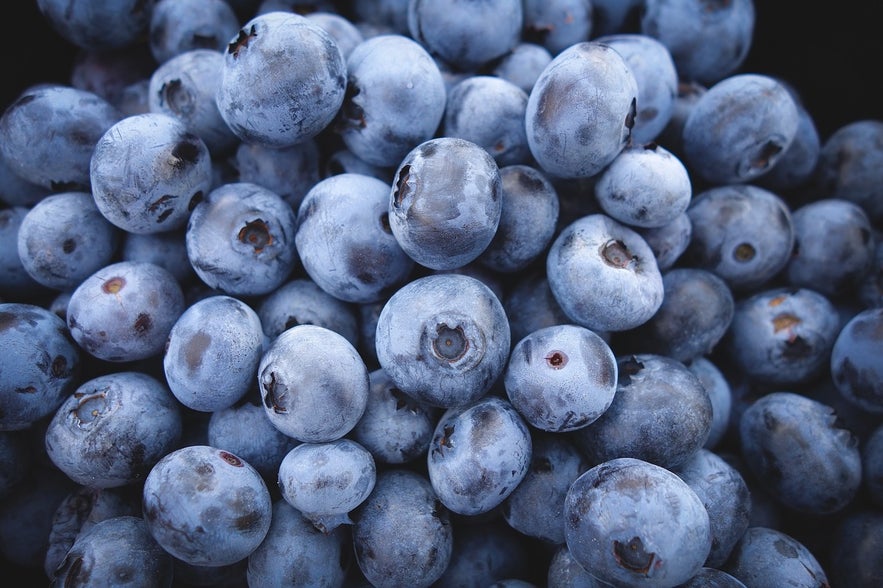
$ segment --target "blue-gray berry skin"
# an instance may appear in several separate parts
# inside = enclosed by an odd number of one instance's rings
[[[836,338],[830,356],[830,366],[832,379],[838,391],[846,400],[864,411],[877,415],[883,413],[883,365],[880,361],[883,340],[881,326],[883,322],[883,308],[869,308],[856,313],[842,328]]]
[[[393,468],[378,472],[374,490],[353,514],[352,546],[357,564],[365,578],[371,585],[379,587],[412,586],[428,587],[441,577],[450,562],[454,539],[449,511],[438,499],[429,481],[424,475],[408,469]]]
[[[230,128],[242,141],[274,147],[287,147],[315,137],[331,123],[343,102],[346,85],[346,63],[339,47],[332,37],[318,24],[292,12],[273,11],[254,16],[244,24],[227,46],[216,100],[220,113]]]
[[[0,434],[0,463],[4,464],[0,475],[0,499],[7,497],[19,483],[25,479],[30,469],[33,452],[27,437],[27,432],[21,433],[14,431],[2,430]]]
[[[542,170],[552,176],[564,178],[585,178],[594,176],[610,163],[628,143],[635,120],[638,86],[634,75],[622,56],[615,49],[600,43],[586,41],[572,45],[558,53],[538,78],[529,96],[525,116],[527,139],[531,153]]]
[[[8,208],[29,208],[38,202],[47,195],[47,189],[24,179],[17,173],[13,171],[0,150],[0,202],[6,204]]]
[[[343,527],[325,532],[320,531],[300,512],[282,499],[277,499],[273,504],[271,525],[262,543],[248,556],[247,581],[250,586],[295,586],[303,588],[314,587],[330,588],[344,586],[352,561],[350,533]]]
[[[648,0],[640,15],[640,32],[661,41],[670,50],[680,77],[684,79],[710,85],[737,71],[745,60],[751,48],[756,18],[753,0],[739,0],[732,2],[709,3],[693,0]]]
[[[874,230],[866,211],[854,202],[837,198],[826,198],[805,204],[793,210],[792,214],[795,236],[794,250],[785,271],[788,284],[798,288],[808,288],[830,297],[840,297],[852,291],[871,268],[875,252]]]
[[[698,357],[689,361],[686,365],[698,378],[708,394],[712,404],[713,417],[708,437],[703,445],[705,449],[714,450],[722,441],[727,433],[730,426],[730,417],[733,401],[730,384],[717,364],[706,357]]]
[[[410,397],[397,388],[388,375],[381,367],[369,373],[370,388],[368,400],[364,414],[352,430],[350,437],[371,452],[376,462],[383,464],[401,464],[413,462],[419,458],[425,456],[433,435],[436,422],[441,410]]]
[[[322,169],[320,171],[323,178],[342,173],[357,173],[374,177],[380,180],[388,183],[392,181],[392,176],[395,170],[390,167],[383,166],[379,166],[369,163],[357,155],[350,148],[342,147],[327,155]]]
[[[691,266],[713,271],[725,280],[736,294],[758,289],[774,278],[787,264],[792,254],[794,239],[794,229],[791,211],[783,199],[775,193],[755,185],[747,184],[732,184],[709,188],[695,195],[687,211],[692,225],[691,240],[683,259]]]
[[[485,396],[504,371],[511,344],[508,322],[502,304],[490,288],[475,278],[459,274],[439,274],[421,277],[409,282],[388,299],[378,318],[375,339],[378,362],[401,391],[416,399],[434,406],[446,408],[464,405]]]
[[[201,138],[212,156],[221,156],[233,150],[240,141],[220,115],[215,98],[224,61],[222,51],[212,48],[194,48],[173,56],[158,66],[149,77],[147,98],[149,111],[163,113],[176,118],[182,122],[188,130]],[[216,0],[220,5],[225,3],[220,0]]]
[[[153,263],[162,267],[171,273],[183,287],[192,283],[198,281],[187,254],[184,228],[174,231],[143,234],[127,232],[123,232],[118,252],[121,261],[146,262]]]
[[[475,260],[490,243],[497,231],[502,209],[502,183],[498,166],[487,150],[473,142],[453,137],[438,137],[424,142],[412,149],[398,165],[389,195],[388,213],[391,230],[406,254],[423,266],[436,270],[455,269]]]
[[[622,55],[637,80],[638,90],[636,115],[632,132],[632,141],[638,144],[648,143],[656,140],[673,115],[678,83],[678,73],[670,51],[666,45],[659,40],[649,35],[638,33],[612,33],[601,36],[593,36],[593,40],[610,46]]]
[[[546,275],[555,299],[572,322],[596,331],[625,331],[643,324],[656,313],[663,301],[664,286],[654,255],[644,239],[630,228],[604,214],[596,213],[579,218],[565,227],[553,241],[546,258]]]
[[[650,354],[618,356],[618,386],[610,407],[596,420],[587,426],[570,433],[571,437],[594,464],[618,457],[633,457],[672,469],[683,463],[704,445],[710,430],[712,418],[712,406],[708,394],[698,379],[683,363],[666,356]]]
[[[314,138],[285,148],[273,148],[258,144],[241,142],[236,149],[233,157],[238,175],[236,180],[260,185],[278,194],[296,211],[305,195],[314,184],[320,180],[320,151],[319,144]]]
[[[797,134],[799,121],[797,105],[792,95],[778,79],[760,74],[743,73],[729,76],[708,88],[692,108],[685,122],[682,134],[685,161],[692,174],[714,185],[751,182],[771,170],[788,149]]]
[[[686,582],[682,584],[679,588],[746,588],[745,584],[730,574],[719,569],[711,567],[704,567]]]
[[[837,521],[829,551],[826,555],[826,572],[833,586],[877,586],[883,582],[883,560],[879,556],[883,547],[883,515],[878,509],[862,508],[847,514]]]
[[[764,487],[785,506],[799,512],[821,515],[835,513],[844,509],[853,501],[861,486],[862,463],[857,437],[850,431],[841,427],[835,412],[830,406],[794,392],[772,392],[758,399],[746,408],[739,421],[739,436],[741,452],[747,465]]]
[[[157,461],[178,445],[183,429],[181,408],[165,384],[144,372],[124,371],[98,376],[81,384],[56,411],[46,429],[45,446],[47,455],[56,466],[79,484],[93,488],[112,488],[141,482]]]
[[[554,238],[559,216],[560,205],[555,187],[546,175],[536,167],[523,164],[512,164],[500,168],[503,202],[499,224],[492,240],[476,261],[486,267],[501,273],[511,274],[522,270],[542,256]]]
[[[875,242],[870,266],[865,274],[860,280],[856,290],[859,301],[867,308],[883,307],[883,239],[880,238],[880,233],[875,232]]]
[[[180,229],[186,225],[191,212],[210,190],[212,183],[211,157],[205,143],[199,136],[190,131],[180,119],[160,112],[149,112],[123,118],[107,130],[96,143],[90,164],[90,178],[95,202],[102,214],[113,224],[128,232],[151,233]]]
[[[613,218],[631,227],[658,228],[675,221],[678,216],[686,211],[692,199],[692,185],[689,173],[680,159],[662,146],[652,143],[631,143],[600,173],[594,186],[594,195],[603,211]]]
[[[454,530],[455,539],[450,561],[444,573],[433,586],[439,588],[484,587],[501,578],[510,577],[529,577],[537,571],[533,560],[535,544],[530,538],[512,528],[501,518],[493,518],[474,525],[469,520],[461,519],[463,523],[459,525],[455,518]]]
[[[634,458],[620,457],[603,462],[580,475],[568,490],[565,501],[565,531],[566,543],[574,559],[598,579],[615,585],[634,586],[674,587],[690,579],[703,566],[712,545],[709,516],[700,498],[690,486],[675,474],[665,468]]]
[[[87,353],[104,361],[121,362],[144,359],[161,353],[173,326],[185,309],[184,295],[176,279],[163,267],[147,262],[121,261],[107,265],[83,280],[71,295],[67,312],[67,325],[74,340]]]
[[[345,60],[347,59],[355,47],[365,40],[364,35],[354,22],[345,16],[333,10],[328,10],[318,7],[313,10],[304,14],[307,19],[322,27],[334,40],[340,49]]]
[[[269,294],[286,281],[299,263],[295,243],[296,213],[278,194],[257,184],[246,182],[234,182],[220,185],[208,193],[207,197],[194,208],[187,225],[185,239],[189,259],[198,277],[207,285],[233,296],[256,296]]]
[[[556,548],[549,562],[546,579],[548,588],[606,588],[609,584],[598,579],[587,571],[572,555],[566,543],[563,543]]]
[[[151,534],[162,547],[176,558],[190,564],[202,566],[220,566],[232,564],[246,558],[261,544],[270,526],[272,515],[272,502],[268,488],[257,470],[234,454],[224,450],[204,445],[190,445],[167,453],[150,471],[143,485],[143,512]]]
[[[151,15],[157,0],[123,0],[118,2],[92,1],[82,3],[72,6],[60,0],[38,0],[37,5],[41,13],[55,31],[65,39],[79,48],[89,50],[117,50],[132,46],[144,38],[148,32]]]
[[[708,512],[712,539],[711,549],[704,565],[708,567],[719,568],[728,558],[734,546],[750,525],[751,497],[749,488],[740,472],[717,454],[702,447],[692,457],[672,471],[687,483],[697,494]]]
[[[732,320],[723,342],[729,360],[741,371],[756,381],[771,385],[790,386],[805,382],[819,375],[826,368],[842,324],[834,304],[825,296],[808,288],[795,289],[782,287],[763,290],[742,299],[736,304]]]
[[[673,111],[668,123],[658,137],[658,142],[682,159],[685,157],[683,143],[683,129],[691,111],[700,98],[707,90],[707,86],[694,81],[680,80],[677,87],[677,94],[675,99]]]
[[[139,516],[126,515],[107,519],[97,523],[78,536],[63,560],[50,577],[52,587],[80,587],[100,585],[122,585],[136,587],[172,587],[174,571],[173,556],[161,547],[152,536],[144,519]]]
[[[553,57],[549,50],[540,44],[531,42],[520,42],[508,53],[498,60],[491,73],[514,84],[529,95],[536,81],[544,69],[551,61]]]
[[[503,299],[504,309],[509,320],[512,342],[516,343],[531,333],[541,328],[557,325],[572,323],[571,319],[563,311],[552,293],[544,271],[529,271],[516,274],[514,281]],[[594,331],[607,341],[609,337],[609,333]]]
[[[327,328],[343,336],[347,341],[356,346],[359,341],[359,330],[360,322],[354,306],[333,296],[320,288],[315,282],[307,277],[294,277],[260,299],[256,307],[265,335],[272,340],[285,330],[301,324],[309,324]]]
[[[489,75],[471,75],[452,86],[447,95],[442,132],[447,136],[463,138],[484,147],[500,166],[529,163],[531,159],[525,132],[524,119],[528,96],[526,92],[505,79]]]
[[[574,44],[588,39],[593,31],[594,16],[592,3],[587,0],[525,0],[524,5],[524,23],[521,37],[539,44],[555,56]]]
[[[397,166],[410,150],[433,137],[442,121],[446,103],[446,89],[441,71],[424,46],[408,36],[396,34],[381,34],[365,40],[354,48],[347,60],[347,91],[333,128],[350,151],[368,164],[386,168]]]
[[[163,367],[166,380],[175,398],[190,409],[207,412],[230,408],[254,387],[259,363],[263,353],[264,334],[258,314],[242,300],[224,295],[217,295],[205,298],[190,305],[181,315],[171,329],[164,350]]]
[[[564,432],[576,430],[589,425],[600,417],[613,401],[617,386],[617,362],[612,350],[602,337],[587,328],[571,324],[561,324],[536,330],[517,342],[510,355],[503,378],[506,394],[512,404],[531,426],[547,432]]]
[[[161,65],[181,54],[195,50],[210,50],[218,53],[223,52],[230,40],[236,35],[240,23],[230,3],[223,0],[157,0],[151,12],[148,33],[148,46],[150,53],[157,63]]]
[[[353,346],[342,335],[323,327],[312,325],[298,325],[283,332],[272,342],[262,358],[258,368],[258,379],[262,401],[266,414],[277,428],[287,435],[302,442],[323,443],[339,439],[351,431],[364,412],[368,400],[369,380],[367,367]]]
[[[344,438],[325,443],[301,443],[288,452],[280,464],[278,474],[278,486],[283,498],[303,514],[320,530],[327,533],[342,525],[352,524],[349,513],[365,501],[375,486],[377,472],[374,458],[368,450],[352,439]]]
[[[350,303],[368,303],[380,300],[406,283],[415,263],[400,246],[390,227],[388,207],[389,184],[373,177],[359,174],[338,174],[319,181],[306,194],[298,210],[298,223],[295,239],[298,255],[305,271],[319,287],[336,298]]]
[[[17,246],[20,261],[30,276],[42,285],[55,290],[74,290],[85,278],[112,262],[123,236],[123,232],[107,220],[99,211],[91,194],[87,192],[64,192],[48,195],[28,210],[19,227]]]
[[[104,133],[122,118],[121,113],[107,101],[94,93],[63,85],[50,85],[26,90],[0,115],[0,152],[6,164],[14,173],[30,183],[52,191],[90,191],[90,161],[97,143]],[[36,142],[33,137],[42,137]]]
[[[532,454],[530,467],[525,477],[501,505],[501,515],[508,525],[524,535],[557,545],[565,543],[564,528],[564,505],[566,493],[575,479],[591,466],[578,449],[567,437],[544,432],[533,431],[531,435],[532,443]]]
[[[26,429],[38,421],[54,413],[79,383],[80,365],[80,349],[71,339],[63,321],[55,314],[41,306],[23,303],[0,303],[0,346],[4,351],[0,360],[0,430],[7,431]]]
[[[837,128],[823,141],[812,181],[815,192],[823,198],[839,198],[851,201],[861,206],[875,224],[883,219],[883,201],[880,197],[879,189],[883,167],[883,150],[879,147],[883,135],[883,120],[862,119],[847,123]]]
[[[515,0],[491,0],[478,5],[464,0],[445,0],[441,1],[411,0],[407,8],[407,20],[410,36],[426,48],[428,52],[459,70],[470,72],[475,71],[511,50],[519,41],[524,21],[524,12],[522,2]]]
[[[639,17],[644,4],[644,0],[593,0],[592,5],[592,24],[591,35],[599,36],[619,33],[625,31],[633,31],[639,27]]]
[[[861,448],[862,468],[862,484],[871,503],[879,507],[883,507],[883,423],[876,426],[867,438]]]
[[[811,193],[813,176],[815,174],[821,151],[821,139],[814,116],[807,108],[794,88],[786,83],[786,87],[794,95],[799,117],[797,131],[793,140],[772,169],[758,178],[758,183],[774,191],[798,190],[804,187]]]
[[[507,400],[494,396],[487,396],[467,405],[448,409],[439,419],[428,451],[427,462],[429,480],[442,503],[453,512],[464,515],[476,515],[488,512],[502,503],[526,476],[531,463],[532,441],[526,422]]]
[[[762,588],[779,588],[783,586],[793,586],[797,588],[822,588],[830,585],[827,575],[816,556],[801,542],[786,532],[775,528],[753,526],[748,528],[734,548],[730,558],[720,568],[741,581],[747,586]]]

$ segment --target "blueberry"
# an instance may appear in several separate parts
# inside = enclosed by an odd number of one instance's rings
[[[450,561],[454,541],[449,512],[437,497],[428,479],[423,475],[412,470],[393,468],[378,472],[374,490],[353,515],[352,544],[357,564],[366,580],[375,586],[430,586],[442,576]]]
[[[205,143],[199,136],[190,131],[180,119],[160,112],[150,112],[123,118],[108,129],[96,143],[90,166],[90,176],[93,196],[100,212],[113,224],[128,232],[151,233],[180,229],[185,226],[193,208],[211,188],[212,176],[211,159]]]
[[[592,0],[592,24],[591,35],[599,36],[624,32],[633,32],[639,28],[641,12],[644,6],[644,0]]]
[[[195,205],[188,221],[185,238],[188,257],[198,277],[209,287],[218,289],[232,296],[268,295],[286,281],[299,263],[294,239],[297,221],[295,211],[276,193],[257,184],[246,182],[234,182],[220,185],[209,192],[205,199]]]
[[[584,41],[574,44],[557,54],[539,76],[529,96],[525,116],[527,139],[531,153],[542,170],[553,176],[564,178],[584,178],[596,175],[613,160],[628,143],[635,120],[638,86],[634,75],[623,57],[613,48],[601,43]]]
[[[724,564],[721,569],[741,581],[747,586],[762,588],[778,588],[785,585],[800,587],[814,587],[829,586],[828,577],[815,555],[801,542],[789,534],[779,529],[751,526],[734,547],[731,557]]]
[[[879,510],[864,508],[847,514],[836,523],[826,562],[827,574],[833,586],[876,586],[883,580],[883,560],[878,556],[883,545],[883,517]]]
[[[304,269],[317,285],[329,294],[345,302],[360,303],[376,302],[403,285],[412,271],[414,263],[399,244],[391,229],[388,208],[389,184],[370,176],[349,173],[334,175],[319,181],[307,192],[298,210],[298,222],[295,239],[298,254]]]
[[[142,262],[153,263],[162,267],[171,273],[183,287],[198,280],[188,257],[186,248],[184,228],[179,230],[145,234],[126,232],[122,233],[122,242],[119,247],[118,253],[121,261]]]
[[[257,303],[256,309],[266,336],[272,340],[285,330],[301,324],[315,325],[329,329],[341,335],[350,343],[355,346],[359,344],[359,318],[354,306],[333,296],[320,288],[314,281],[305,277],[294,277],[260,299]]]
[[[173,557],[158,544],[151,534],[144,519],[139,516],[126,515],[110,518],[99,522],[78,536],[60,564],[50,577],[53,585],[70,587],[96,585],[171,586],[174,573]]]
[[[192,410],[211,412],[231,407],[255,387],[257,369],[263,353],[264,334],[259,317],[253,309],[239,299],[224,295],[217,295],[205,298],[192,304],[178,317],[168,336],[163,356],[163,368],[166,380],[175,398]]]
[[[107,220],[98,209],[91,194],[87,192],[65,192],[48,195],[28,210],[19,226],[17,242],[19,258],[24,268],[33,279],[44,286],[57,290],[73,290],[87,277],[113,261],[123,237],[123,232]]]
[[[283,585],[294,581],[295,585],[343,586],[352,561],[350,535],[344,527],[322,533],[300,512],[282,499],[277,499],[273,504],[271,525],[262,543],[247,558],[247,581],[250,586]]]
[[[509,321],[512,342],[516,343],[533,332],[542,328],[562,324],[572,323],[570,319],[560,307],[552,292],[544,271],[531,271],[517,274],[503,300],[504,309]],[[609,334],[605,332],[594,331],[608,342]]]
[[[551,246],[546,259],[546,273],[552,293],[566,315],[574,322],[591,330],[610,331],[625,331],[643,324],[657,312],[663,301],[664,285],[654,257],[645,240],[633,230],[606,215],[596,213],[577,219],[560,231]]]
[[[327,177],[342,173],[356,173],[373,177],[385,182],[391,183],[394,171],[387,167],[371,164],[358,156],[349,148],[343,147],[328,155],[322,170],[322,177]]]
[[[699,380],[683,363],[665,356],[650,354],[618,356],[618,386],[612,402],[606,411],[594,422],[568,434],[592,462],[597,463],[618,457],[633,457],[667,468],[674,468],[685,462],[704,445],[709,433],[712,420],[712,405],[707,392]]]
[[[40,420],[53,414],[79,383],[80,369],[80,350],[71,339],[63,321],[55,314],[40,306],[22,303],[0,303],[0,346],[5,350],[0,361],[0,430],[7,431],[27,429]]]
[[[76,483],[92,488],[112,488],[141,482],[155,463],[178,445],[183,427],[180,407],[165,384],[143,372],[123,371],[103,375],[83,382],[58,408],[46,429],[45,438],[46,453],[53,463]]]
[[[567,493],[564,507],[566,543],[573,558],[599,580],[623,586],[651,585],[661,587],[673,587],[687,581],[700,570],[710,550],[711,540],[709,516],[700,498],[686,482],[665,468],[635,458],[619,457],[599,464],[580,475],[573,483]]]
[[[121,113],[113,106],[95,93],[62,85],[49,85],[24,91],[0,116],[0,154],[10,170],[27,182],[52,191],[90,191],[90,162],[96,145],[104,133],[121,119]],[[43,137],[36,142],[33,137]]]
[[[179,284],[171,274],[160,266],[147,262],[121,261],[107,265],[83,280],[71,295],[67,311],[67,324],[74,341],[90,355],[106,361],[123,362],[149,358],[161,353],[173,326],[185,309],[184,295]]]
[[[563,432],[576,430],[589,425],[600,417],[612,404],[617,387],[618,366],[613,352],[601,336],[586,328],[571,324],[563,324],[538,329],[517,342],[510,355],[503,379],[506,393],[511,403],[531,426],[549,432]]]
[[[236,34],[239,28],[239,20],[230,3],[223,0],[157,0],[151,12],[148,30],[148,45],[150,53],[158,64],[162,64],[183,53],[195,50],[210,50],[218,53],[223,52],[227,44]]]
[[[883,308],[872,308],[860,311],[846,323],[837,335],[830,353],[830,366],[832,379],[838,391],[850,403],[865,411],[876,415],[883,413],[883,365],[879,360],[883,341],[881,337],[883,321]]]
[[[20,433],[16,431],[2,430],[0,434],[0,463],[3,467],[0,471],[0,500],[10,495],[16,486],[25,479],[31,466],[32,451],[27,438],[27,433]]]
[[[23,206],[13,206],[6,208],[0,209],[0,297],[7,302],[22,301],[24,297],[35,295],[47,288],[36,281],[25,268],[18,252],[18,240],[19,230],[25,217],[31,209]]]
[[[227,45],[216,100],[221,115],[231,129],[242,141],[278,148],[291,146],[316,136],[331,123],[343,102],[346,85],[346,62],[336,42],[321,26],[302,16],[290,12],[273,11],[256,15],[246,22]]]
[[[609,584],[598,579],[587,571],[572,555],[566,543],[556,547],[551,559],[547,571],[547,588],[605,588]]]
[[[492,74],[510,82],[529,94],[540,75],[545,68],[551,61],[553,57],[549,50],[540,44],[528,42],[520,42],[508,53],[499,59],[493,69]]]
[[[389,195],[388,211],[391,230],[406,254],[420,264],[431,269],[455,269],[475,260],[491,242],[497,230],[501,215],[502,203],[502,183],[498,166],[489,153],[482,147],[468,140],[451,137],[439,137],[424,142],[412,149],[398,165]]]
[[[522,38],[541,45],[555,56],[576,43],[583,42],[589,38],[593,30],[593,4],[588,0],[524,0],[524,19]]]
[[[746,588],[745,584],[733,576],[719,569],[710,567],[704,567],[686,582],[682,584],[679,588]]]
[[[151,470],[143,484],[143,511],[151,534],[161,546],[175,557],[189,564],[208,566],[228,565],[246,558],[261,544],[269,529],[272,516],[271,496],[261,475],[249,464],[231,452],[204,445],[191,445],[168,452]]]
[[[383,167],[396,167],[412,148],[434,137],[445,111],[446,97],[445,84],[439,67],[422,45],[410,37],[396,34],[384,34],[367,39],[352,50],[346,65],[348,78],[346,94],[334,127],[346,147],[359,158],[372,165]]]
[[[157,0],[126,0],[111,2],[104,0],[88,0],[72,6],[61,0],[38,0],[37,5],[42,15],[56,32],[76,47],[88,49],[115,50],[135,45],[145,37],[148,31],[152,13]]]
[[[289,451],[280,464],[278,474],[278,484],[282,497],[304,515],[318,529],[326,534],[339,526],[353,524],[348,514],[366,500],[374,488],[376,481],[376,465],[371,453],[357,442],[350,439],[339,439],[325,443],[301,443]]]
[[[534,546],[526,536],[516,531],[500,518],[493,518],[480,524],[473,524],[462,519],[456,520],[453,531],[455,538],[450,561],[443,574],[433,586],[439,588],[485,587],[500,578],[529,576],[533,565]]]
[[[258,144],[241,142],[235,151],[233,159],[237,173],[237,181],[257,184],[276,193],[296,211],[307,192],[320,180],[320,150],[318,142],[313,138],[288,147],[274,148]]]
[[[368,399],[369,381],[367,368],[355,349],[342,335],[323,327],[312,325],[297,325],[286,330],[274,339],[262,357],[258,369],[258,380],[265,413],[279,430],[298,441],[316,443],[330,442],[339,439],[351,431],[364,412]]]
[[[486,395],[505,369],[511,343],[507,319],[501,303],[492,290],[476,278],[458,274],[427,275],[410,281],[389,298],[378,317],[376,332],[376,352],[379,363],[400,390],[411,397],[434,406],[447,408],[465,405]]]
[[[708,394],[712,404],[712,422],[708,437],[703,447],[714,451],[722,441],[729,430],[731,413],[733,401],[730,384],[717,364],[706,357],[696,357],[686,364],[689,370],[695,374]]]
[[[862,470],[862,483],[871,502],[875,505],[879,506],[883,505],[883,423],[875,427],[861,448]]]
[[[11,208],[29,208],[47,195],[47,189],[24,179],[7,164],[1,148],[0,151],[0,203],[7,205],[4,209]]]
[[[320,10],[318,9],[303,15],[309,20],[320,26],[329,33],[340,49],[345,60],[347,59],[355,47],[365,40],[363,34],[353,22],[343,15],[331,10]]]
[[[861,485],[861,458],[857,437],[850,431],[841,427],[832,408],[820,402],[793,392],[772,392],[753,402],[742,414],[739,424],[739,436],[742,454],[748,467],[769,492],[784,505],[796,511],[813,514],[831,514],[842,510],[853,501]]]
[[[683,127],[682,138],[686,164],[693,174],[714,185],[751,182],[774,168],[796,137],[799,124],[799,116],[796,103],[792,95],[779,80],[769,75],[744,73],[729,76],[711,86],[692,107]]]
[[[797,92],[787,81],[779,79],[794,96],[798,112],[798,126],[796,134],[792,142],[778,160],[772,169],[758,178],[757,183],[774,191],[796,191],[806,186],[808,193],[812,193],[812,183],[821,152],[821,139],[815,118],[810,112]]]

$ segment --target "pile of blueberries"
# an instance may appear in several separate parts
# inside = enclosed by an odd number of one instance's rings
[[[48,78],[27,86],[3,109],[0,124],[0,565],[10,576],[55,586],[652,587],[883,587],[883,118],[856,118],[824,134],[803,95],[787,78],[747,67],[759,16],[752,0],[323,0],[35,0],[43,23],[75,52],[64,82]]]

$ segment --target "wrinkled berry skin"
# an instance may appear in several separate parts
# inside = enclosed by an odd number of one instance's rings
[[[0,152],[4,161],[13,172],[28,182],[53,191],[71,190],[76,191],[90,191],[90,161],[97,143],[104,133],[122,118],[121,113],[107,101],[94,93],[68,86],[50,85],[27,90],[0,115]],[[33,137],[41,137],[38,142]]]
[[[586,471],[574,481],[567,493],[565,501],[565,529],[566,543],[574,559],[597,578],[605,582],[620,586],[674,587],[690,579],[702,567],[711,547],[711,533],[708,513],[698,496],[687,483],[667,469],[638,459],[622,457],[606,461]]]
[[[181,437],[183,427],[180,407],[166,385],[143,372],[125,371],[99,376],[80,385],[58,409],[47,427],[45,438],[46,453],[54,464],[78,484],[93,488],[114,488],[142,481],[157,461],[176,447]]]
[[[730,76],[711,86],[698,100],[692,108],[685,122],[682,137],[685,161],[693,174],[714,185],[751,182],[772,169],[780,158],[785,154],[797,135],[799,120],[798,108],[792,95],[782,83],[770,76],[746,73]]]
[[[550,432],[565,432],[582,428],[597,420],[612,403],[617,386],[617,363],[613,352],[601,336],[586,328],[570,324],[564,324],[538,329],[519,341],[512,350],[503,379],[507,396],[512,404],[531,426]]]
[[[126,515],[105,519],[79,534],[59,567],[51,574],[52,586],[72,588],[101,585],[124,585],[134,587],[173,587],[174,564],[173,557],[158,544],[150,533],[146,521],[139,516]]]
[[[491,242],[498,228],[502,209],[502,183],[498,166],[491,155],[482,147],[470,141],[452,137],[439,137],[427,141],[412,149],[400,163],[396,171],[389,197],[388,214],[392,232],[407,255],[423,266],[436,270],[446,270],[459,268],[478,258]]]
[[[865,411],[876,415],[883,414],[883,364],[880,360],[883,347],[883,308],[873,308],[863,310],[851,318],[843,327],[836,338],[830,356],[830,366],[832,378],[838,391],[847,401]]]
[[[487,396],[467,405],[449,409],[441,416],[436,426],[427,458],[429,480],[442,503],[453,512],[465,515],[476,515],[488,512],[502,503],[526,476],[531,462],[532,440],[526,422],[508,401],[496,396]]]
[[[579,218],[564,228],[552,243],[546,259],[546,273],[552,293],[566,315],[575,323],[595,331],[622,331],[632,329],[646,322],[656,313],[663,301],[664,285],[653,253],[644,239],[633,230],[604,214],[596,213]]]
[[[531,153],[543,171],[554,177],[567,178],[585,178],[594,176],[610,163],[628,143],[635,118],[638,87],[635,77],[622,56],[613,48],[600,43],[587,41],[572,45],[557,55],[542,72],[529,95],[525,116],[527,139]]]
[[[235,182],[220,185],[211,191],[206,198],[195,207],[188,221],[185,236],[188,257],[198,277],[208,286],[233,296],[267,295],[286,281],[299,262],[295,242],[297,220],[295,211],[276,193],[259,185],[247,182]]]
[[[346,63],[340,49],[334,40],[322,27],[308,19],[292,12],[273,11],[256,15],[243,26],[226,48],[216,100],[220,113],[232,131],[244,142],[280,148],[291,146],[316,136],[331,123],[343,102],[346,85]]]
[[[772,392],[755,401],[745,409],[739,422],[739,435],[744,461],[760,483],[780,502],[799,512],[821,515],[834,513],[843,509],[853,500],[861,485],[862,466],[857,437],[850,431],[841,427],[834,409],[823,403],[793,392]]]
[[[67,310],[67,324],[71,335],[78,345],[91,355],[106,361],[121,362],[144,359],[161,353],[173,326],[185,309],[184,295],[178,282],[168,271],[153,263],[121,261],[105,266],[84,280],[72,293]]]
[[[298,210],[298,223],[295,239],[296,248],[303,268],[316,284],[329,294],[345,302],[360,303],[375,302],[385,298],[393,291],[405,283],[415,263],[399,245],[389,225],[388,204],[389,184],[370,176],[346,173],[328,177],[315,184],[305,196]]]
[[[428,479],[423,475],[412,470],[395,468],[379,471],[373,492],[353,514],[352,545],[359,568],[364,576],[373,586],[392,588],[399,586],[428,587],[441,577],[450,562],[454,539],[450,513],[438,499]]]
[[[465,405],[485,395],[504,371],[511,344],[508,322],[502,304],[490,288],[475,278],[458,273],[430,275],[413,280],[394,293],[383,307],[377,321],[375,342],[378,362],[400,390],[411,397],[434,406],[446,408]]]
[[[264,333],[257,313],[241,300],[225,295],[214,295],[195,302],[184,311],[172,327],[167,340],[163,357],[163,371],[172,393],[184,405],[193,410],[212,412],[231,407],[253,388],[257,373],[257,368],[263,353]]]
[[[7,431],[26,429],[41,419],[54,413],[78,384],[80,365],[80,350],[71,339],[63,321],[54,313],[40,306],[21,303],[0,303],[0,347],[4,350],[0,360],[0,430]]]
[[[258,368],[258,379],[263,406],[268,417],[281,432],[302,442],[321,443],[334,441],[349,433],[364,413],[368,398],[369,381],[367,368],[355,349],[343,336],[326,328],[313,325],[298,325],[283,332],[274,340],[263,356]]]
[[[802,543],[786,532],[768,527],[750,526],[734,548],[731,557],[720,568],[752,588],[779,588],[786,586],[813,588],[830,586],[826,572],[814,554]]]
[[[151,534],[166,551],[187,564],[216,567],[232,564],[248,557],[262,542],[270,527],[272,508],[271,496],[265,482],[253,467],[235,455],[221,449],[203,445],[191,445],[169,452],[152,468],[143,485],[143,512]]]
[[[445,112],[446,98],[445,84],[439,67],[423,46],[411,38],[402,35],[384,34],[367,39],[357,46],[347,59],[347,91],[334,128],[350,151],[366,163],[381,167],[393,167],[398,165],[411,149],[434,136]]]
[[[195,205],[201,201],[212,185],[212,169],[210,155],[205,143],[199,136],[192,133],[179,118],[160,112],[150,112],[124,118],[109,128],[96,143],[90,164],[90,176],[93,196],[100,211],[111,223],[126,231],[136,233],[154,233],[184,228]]]

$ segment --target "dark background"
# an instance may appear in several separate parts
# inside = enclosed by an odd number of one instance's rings
[[[883,35],[879,31],[879,21],[871,11],[877,4],[860,0],[845,0],[832,4],[793,3],[754,0],[757,17],[753,46],[741,71],[775,75],[789,81],[800,93],[807,108],[814,117],[821,136],[826,137],[839,126],[861,118],[883,118],[883,103],[878,89],[883,53]],[[78,49],[62,39],[41,16],[35,1],[19,2],[20,16],[6,25],[4,48],[0,61],[3,84],[0,105],[3,109],[25,88],[36,82],[69,82],[70,69]]]

